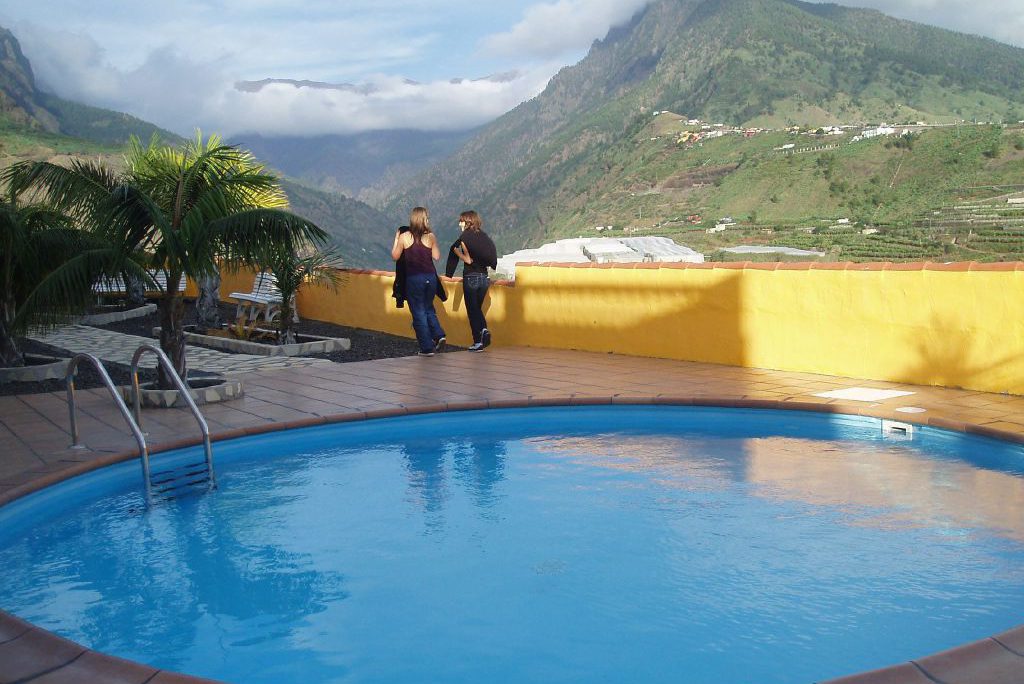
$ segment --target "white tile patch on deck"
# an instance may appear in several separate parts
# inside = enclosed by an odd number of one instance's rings
[[[914,392],[857,387],[851,387],[842,389],[819,393],[815,393],[813,396],[838,399],[871,402],[884,400],[914,394]]]

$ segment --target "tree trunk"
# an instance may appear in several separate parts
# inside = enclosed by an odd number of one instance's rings
[[[14,317],[8,315],[9,311],[13,314],[13,308],[5,304],[0,309],[0,367],[19,367],[24,365],[24,357],[18,348],[11,331],[9,320]]]
[[[165,295],[159,304],[160,321],[161,325],[160,340],[160,348],[167,356],[178,375],[184,380],[186,379],[186,366],[185,345],[183,324],[184,310],[184,303],[180,295]],[[158,384],[160,389],[175,389],[173,381],[166,374],[161,366],[158,373]]]
[[[219,329],[223,322],[219,312],[219,291],[221,280],[218,270],[211,276],[203,278],[199,281],[199,293],[196,304],[197,325],[203,329]]]
[[[278,344],[294,344],[296,340],[294,329],[293,315],[293,311],[290,305],[290,298],[286,297],[282,301],[278,323]]]
[[[127,301],[130,306],[138,307],[146,304],[145,298],[146,284],[143,279],[133,276],[129,276],[126,281],[126,289]]]

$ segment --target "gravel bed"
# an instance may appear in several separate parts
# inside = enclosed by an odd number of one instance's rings
[[[66,391],[65,379],[49,379],[35,382],[0,382],[0,396],[31,394]],[[43,355],[69,359],[73,354],[69,351],[40,343],[33,340],[23,339],[18,342],[18,348],[24,353]],[[101,376],[91,363],[80,363],[77,369],[75,383],[76,389],[89,389],[103,386]],[[103,365],[115,386],[120,385],[127,385],[131,383],[130,369],[128,365],[104,361]],[[139,368],[140,382],[150,382],[156,380],[156,373],[153,369]]]

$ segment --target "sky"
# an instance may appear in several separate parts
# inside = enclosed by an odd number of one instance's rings
[[[314,135],[398,128],[457,130],[484,124],[539,93],[557,70],[581,60],[594,40],[626,21],[650,0],[386,0],[168,0],[157,4],[132,0],[4,0],[0,7],[0,25],[13,31],[32,65],[39,86],[64,98],[129,113],[185,136],[197,129],[226,136],[255,132],[266,135]],[[893,16],[984,36],[1024,48],[1024,0],[861,0],[842,4],[873,7]],[[326,89],[275,83],[257,89],[239,90],[236,83],[265,79],[305,80],[358,87]]]

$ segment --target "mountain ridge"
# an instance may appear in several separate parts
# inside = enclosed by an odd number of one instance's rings
[[[102,144],[123,144],[133,135],[145,141],[155,135],[170,143],[181,143],[182,137],[128,114],[68,101],[40,90],[37,86],[30,62],[22,52],[18,41],[10,30],[0,27],[0,121],[5,120],[11,124],[49,133],[58,133]]]
[[[500,246],[507,250],[549,238],[553,198],[569,179],[614,174],[625,143],[639,135],[650,111],[669,110],[691,117],[740,125],[776,126],[900,120],[950,121],[977,116],[990,120],[1024,110],[1024,50],[985,39],[895,19],[873,10],[812,5],[795,0],[656,0],[595,44],[580,63],[560,70],[540,96],[522,104],[484,128],[448,160],[425,172],[386,200],[388,208],[426,202],[434,216],[449,217],[470,206],[484,213]]]

